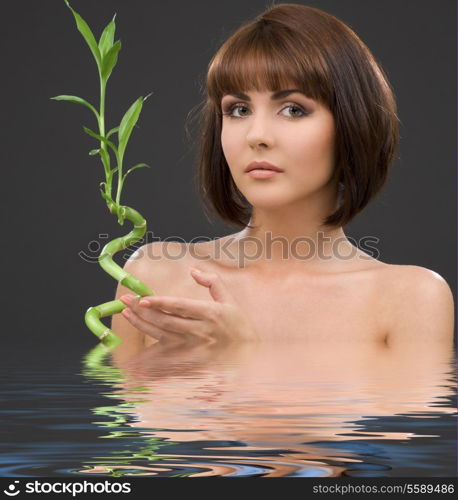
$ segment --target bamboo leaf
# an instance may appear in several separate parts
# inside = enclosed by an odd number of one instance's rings
[[[107,186],[105,182],[101,182],[99,186],[100,186],[100,191],[103,198],[108,202],[112,201],[111,200],[111,198],[104,192],[105,187],[103,189],[102,186]]]
[[[94,149],[90,151],[89,154],[89,155],[93,156],[99,153],[100,151],[100,149]]]
[[[139,117],[142,108],[143,100],[141,96],[132,104],[128,110],[124,115],[121,121],[118,134],[119,140],[119,149],[121,164],[123,158],[126,147],[133,128]]]
[[[115,32],[115,24],[116,12],[113,18],[108,25],[104,29],[99,41],[98,46],[102,59],[109,50],[113,45],[114,36]]]
[[[123,184],[128,174],[138,168],[146,167],[150,168],[150,166],[144,163],[140,163],[136,165],[128,170],[123,176]]]
[[[78,30],[81,33],[90,49],[96,61],[100,73],[101,67],[101,56],[98,45],[92,32],[88,25],[84,20],[70,5],[68,0],[64,0],[66,4],[72,12],[74,16]]]
[[[110,167],[110,157],[107,151],[103,149],[100,149],[100,154],[102,159],[103,165],[104,163],[105,172],[107,172]]]
[[[108,146],[112,148],[115,153],[117,154],[117,149],[114,143],[113,143],[104,137],[94,132],[90,129],[86,127],[83,126],[84,131],[89,135],[107,144]]]
[[[138,120],[142,107],[143,103],[151,94],[150,92],[145,98],[139,97],[130,107],[123,117],[120,124],[119,129],[118,135],[119,139],[119,146],[120,164],[122,161],[127,144],[127,143],[132,132],[133,128]]]
[[[117,127],[116,127],[112,129],[106,134],[106,138],[109,138],[112,134],[117,132],[119,130],[119,126]]]
[[[117,62],[119,50],[121,49],[121,43],[119,39],[108,51],[104,57],[103,56],[101,74],[103,81],[107,81],[110,76],[113,69]]]
[[[60,95],[58,96],[52,97],[49,99],[60,101],[66,101],[75,103],[83,105],[90,109],[95,115],[97,119],[98,121],[99,119],[99,115],[97,111],[94,107],[94,106],[89,103],[85,100],[81,98],[76,96],[66,95]]]

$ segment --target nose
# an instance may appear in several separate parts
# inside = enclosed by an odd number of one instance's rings
[[[256,116],[252,115],[247,133],[247,141],[250,147],[254,148],[265,147],[271,147],[273,144],[272,128],[269,125],[267,117],[260,114]]]

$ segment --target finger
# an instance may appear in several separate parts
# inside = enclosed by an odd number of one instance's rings
[[[193,267],[191,267],[191,274],[194,279],[200,284],[208,288],[211,295],[213,299],[217,302],[234,302],[234,299],[232,295],[229,291],[219,275],[217,273],[204,271]]]
[[[201,320],[209,319],[212,315],[214,311],[214,305],[211,301],[186,298],[169,296],[156,296],[143,297],[140,301],[140,308],[148,308],[159,309],[173,315],[188,319]]]
[[[146,321],[128,307],[122,311],[122,315],[136,328],[146,334],[157,340],[159,340],[165,335],[169,334],[174,336],[173,332],[167,332]]]
[[[177,316],[166,312],[154,306],[150,306],[149,308],[140,308],[144,310],[137,311],[137,315],[146,321],[151,323],[158,328],[178,335],[187,336],[193,335],[199,337],[205,336],[206,330],[204,321]]]
[[[125,294],[127,295],[123,295],[118,299],[126,306],[135,309],[138,305],[139,299],[142,297],[138,295]]]

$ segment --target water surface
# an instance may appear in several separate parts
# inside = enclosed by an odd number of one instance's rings
[[[184,348],[153,346],[127,359],[112,354],[100,345],[88,352],[62,354],[57,358],[37,356],[22,364],[20,359],[5,359],[1,367],[2,380],[1,475],[14,477],[35,476],[100,476],[143,475],[158,477],[242,476],[263,477],[293,476],[412,477],[456,476],[456,382],[452,351],[426,347],[390,349],[372,345],[319,344],[294,341],[219,347],[198,346]]]

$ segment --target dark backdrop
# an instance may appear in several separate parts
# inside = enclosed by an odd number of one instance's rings
[[[84,107],[48,99],[58,94],[71,94],[83,97],[98,106],[99,84],[95,63],[63,0],[26,0],[2,4],[2,141],[1,154],[3,217],[2,271],[3,295],[3,353],[7,345],[35,353],[40,349],[57,354],[63,345],[86,350],[97,342],[82,320],[86,308],[112,299],[117,284],[92,261],[103,243],[130,230],[130,224],[120,227],[108,212],[97,187],[104,178],[100,160],[87,154],[99,144],[83,132],[82,125],[96,129],[95,117]],[[380,238],[377,247],[383,262],[424,266],[443,275],[456,295],[456,114],[455,2],[451,0],[313,0],[304,3],[326,10],[352,26],[382,64],[397,95],[401,128],[401,151],[384,192],[345,229],[355,240],[368,235]],[[117,33],[123,44],[118,63],[107,85],[107,128],[117,126],[124,112],[137,97],[155,92],[146,102],[127,149],[125,167],[144,161],[153,168],[134,171],[125,183],[122,202],[140,211],[157,238],[219,237],[237,229],[205,217],[194,186],[195,140],[186,139],[185,124],[190,111],[202,101],[202,87],[208,62],[222,41],[235,29],[264,10],[270,4],[267,0],[196,1],[98,0],[73,0],[72,4],[98,36],[116,11]]]

